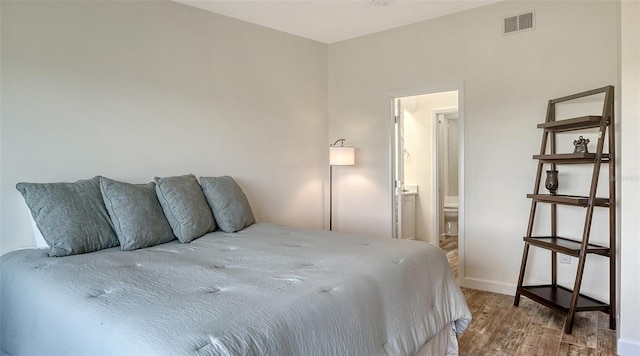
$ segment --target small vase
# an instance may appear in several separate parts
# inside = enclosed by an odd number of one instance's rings
[[[549,190],[550,194],[555,194],[556,191],[558,187],[558,171],[556,170],[547,170],[546,173],[547,174],[545,182],[545,186],[547,190]]]

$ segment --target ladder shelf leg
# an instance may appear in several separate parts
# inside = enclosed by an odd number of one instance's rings
[[[581,284],[583,276],[585,262],[586,260],[586,253],[581,253],[578,260],[578,264],[574,286],[573,292],[568,313],[566,319],[564,327],[564,331],[567,335],[571,333],[575,314],[580,292]]]
[[[514,306],[519,306],[520,296],[521,298],[520,289],[522,288],[524,277],[527,260],[529,248],[529,244],[525,243],[522,260],[519,278],[515,296],[514,301]]]

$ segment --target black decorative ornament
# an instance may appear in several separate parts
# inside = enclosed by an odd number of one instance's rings
[[[578,139],[573,141],[574,147],[575,145],[574,152],[575,153],[588,153],[588,149],[587,146],[590,141],[589,139],[582,138],[584,137],[580,135]]]

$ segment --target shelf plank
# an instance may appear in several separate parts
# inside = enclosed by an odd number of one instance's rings
[[[575,257],[579,257],[580,254],[581,242],[562,237],[552,236],[534,236],[532,237],[523,237],[524,241],[534,246],[558,252]],[[586,252],[601,255],[609,258],[610,248],[593,244],[588,244]]]
[[[578,93],[550,100],[551,105],[552,104],[556,104],[562,102],[576,99],[585,97],[602,93],[605,93],[610,90],[613,91],[613,86],[608,86],[599,88]]]
[[[562,314],[567,315],[569,311],[570,304],[573,292],[569,289],[561,286],[545,285],[540,285],[536,286],[524,286],[518,290],[521,294]],[[608,304],[587,296],[579,294],[576,312],[591,311],[602,311],[609,314],[610,308]]]
[[[565,153],[563,154],[555,154],[533,155],[533,159],[536,159],[546,163],[565,164],[587,164],[596,162],[596,153]],[[609,163],[609,154],[603,154],[601,162],[604,163]]]
[[[581,117],[563,120],[545,122],[537,125],[538,128],[541,128],[546,130],[559,132],[599,127],[601,124],[602,116],[584,116]]]
[[[589,198],[585,196],[559,195],[542,194],[527,194],[527,197],[533,199],[538,202],[551,203],[587,207],[589,200]],[[605,207],[609,207],[609,198],[600,198],[596,197],[594,201],[595,206]]]

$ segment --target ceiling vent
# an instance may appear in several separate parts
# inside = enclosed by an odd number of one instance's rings
[[[371,0],[371,4],[375,6],[378,6],[383,7],[388,6],[391,2],[391,0]]]
[[[504,18],[503,21],[503,33],[507,34],[529,30],[534,29],[534,21],[535,19],[533,11],[521,14]]]

